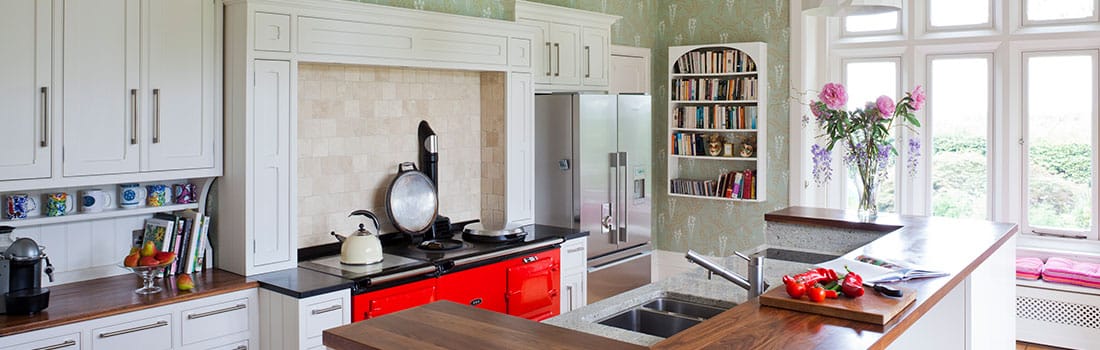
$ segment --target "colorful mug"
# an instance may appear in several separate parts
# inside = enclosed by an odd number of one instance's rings
[[[195,196],[195,186],[189,182],[184,184],[179,184],[173,185],[173,199],[174,203],[179,204],[185,204],[194,203],[196,199]]]
[[[120,184],[119,187],[120,207],[125,208],[135,208],[140,206],[145,201],[147,194],[146,190],[136,183]]]
[[[113,199],[110,194],[100,189],[91,189],[83,191],[81,198],[82,210],[84,212],[100,212],[112,205]]]
[[[6,204],[6,208],[5,212],[8,219],[23,219],[33,212],[38,209],[36,201],[30,196],[26,194],[12,194],[7,197]]]
[[[64,192],[59,192],[55,193],[49,193],[45,194],[45,214],[52,217],[61,216],[71,213],[75,210],[75,203],[71,203],[72,197]]]
[[[155,207],[164,206],[170,204],[169,200],[170,196],[170,189],[167,185],[159,184],[151,185],[146,186],[147,198],[146,204],[150,207]]]

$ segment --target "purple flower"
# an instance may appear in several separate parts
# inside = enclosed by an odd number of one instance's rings
[[[876,106],[878,110],[884,119],[889,119],[893,116],[895,109],[895,105],[893,100],[889,96],[883,95],[878,97],[876,101]]]
[[[919,158],[921,154],[920,151],[921,145],[919,139],[910,139],[908,142],[909,146],[909,150],[906,164],[908,172],[910,176],[915,176],[918,169]]]
[[[826,83],[818,97],[829,109],[840,109],[847,103],[848,96],[843,85],[835,83]]]
[[[922,107],[925,102],[926,98],[925,93],[920,85],[917,85],[914,89],[910,94],[913,102],[911,104],[913,111],[919,111]]]
[[[816,101],[811,101],[809,105],[811,113],[816,117],[814,118],[820,120],[825,113],[827,112],[823,110],[825,106],[821,103]]]
[[[814,144],[811,148],[811,154],[812,152],[814,166],[812,171],[815,181],[820,185],[828,182],[831,178],[832,173],[831,162],[831,152],[824,147],[817,144]]]

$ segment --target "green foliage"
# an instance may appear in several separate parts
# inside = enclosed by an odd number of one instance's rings
[[[1036,142],[1029,150],[1029,155],[1032,164],[1042,164],[1048,173],[1058,175],[1065,179],[1074,183],[1086,185],[1090,183],[1091,169],[1091,150],[1089,144],[1053,144]]]

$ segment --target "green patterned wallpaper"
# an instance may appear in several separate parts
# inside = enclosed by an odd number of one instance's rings
[[[654,163],[654,241],[658,249],[678,251],[693,249],[712,256],[729,256],[736,250],[742,250],[764,244],[763,213],[788,206],[788,116],[789,81],[786,75],[789,62],[789,38],[790,34],[788,0],[533,0],[542,3],[618,15],[624,17],[612,27],[612,44],[653,48],[652,70],[654,153],[658,156]],[[667,50],[669,46],[692,45],[760,41],[768,43],[769,72],[767,132],[768,158],[767,201],[763,203],[745,203],[669,197],[667,193],[667,86]],[[361,2],[504,20],[514,20],[514,0],[351,0]],[[717,174],[716,162],[684,162],[691,172]]]

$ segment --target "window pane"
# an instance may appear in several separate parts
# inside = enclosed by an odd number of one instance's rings
[[[1094,149],[1091,141],[1093,110],[1096,93],[1093,89],[1093,80],[1096,75],[1093,55],[1063,55],[1059,56],[1032,56],[1027,59],[1026,93],[1028,126],[1027,171],[1028,196],[1027,217],[1029,225],[1070,229],[1086,229],[1090,228],[1092,207],[1091,189],[1092,153]]]
[[[987,219],[988,160],[987,143],[989,116],[989,60],[985,58],[943,58],[932,60],[929,92],[932,147],[931,168],[933,215],[960,218]]]
[[[898,26],[898,11],[893,11],[885,13],[868,15],[857,15],[844,17],[845,31],[855,33],[864,32],[887,31],[897,30]]]
[[[848,110],[860,108],[869,102],[875,101],[879,95],[888,95],[896,100],[898,81],[898,63],[894,61],[863,61],[859,62],[850,62],[845,65],[845,84],[849,97],[847,106]],[[894,167],[887,167],[887,179],[880,182],[877,195],[878,209],[882,212],[895,212],[895,174]],[[858,182],[854,177],[855,171],[849,171],[846,188],[847,194],[847,208],[858,208]]]
[[[930,24],[935,27],[970,25],[982,24],[989,23],[990,17],[990,0],[930,0]]]
[[[1092,17],[1094,14],[1096,0],[1026,0],[1026,13],[1027,19],[1033,21],[1054,20],[1075,19]]]

